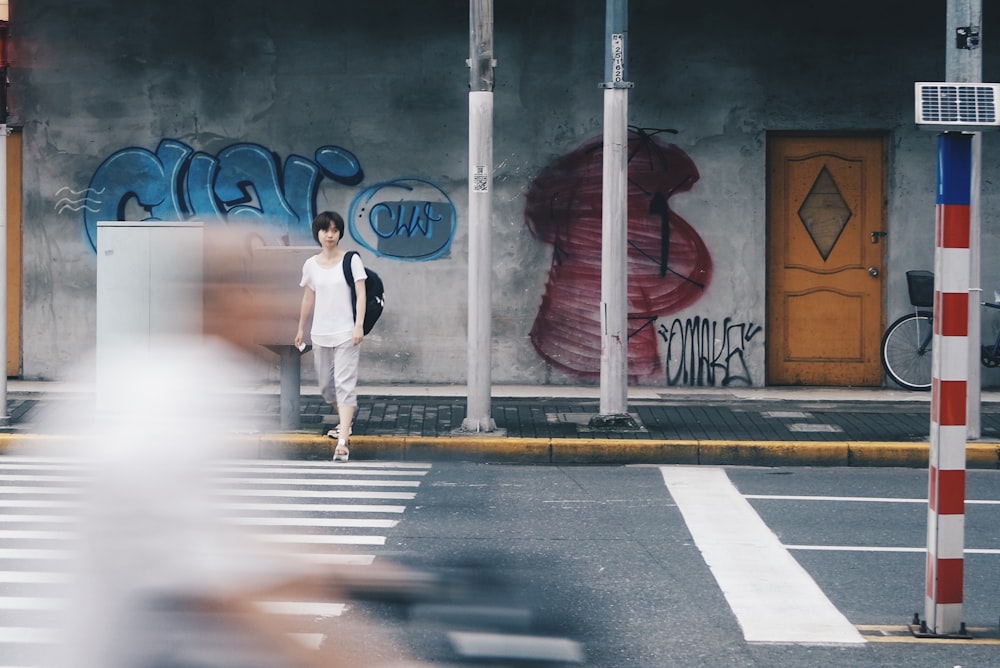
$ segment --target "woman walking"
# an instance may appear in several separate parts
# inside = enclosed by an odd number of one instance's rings
[[[312,224],[313,235],[322,250],[304,262],[300,284],[304,289],[295,344],[301,348],[305,343],[305,326],[312,315],[310,335],[320,391],[324,399],[334,407],[339,417],[339,427],[326,435],[338,439],[333,460],[346,462],[349,458],[349,439],[357,402],[356,391],[361,343],[364,337],[363,327],[366,306],[365,269],[359,255],[352,254],[351,270],[355,285],[355,305],[351,303],[352,290],[347,281],[343,265],[346,252],[338,246],[343,237],[345,225],[341,215],[327,211],[317,215]]]

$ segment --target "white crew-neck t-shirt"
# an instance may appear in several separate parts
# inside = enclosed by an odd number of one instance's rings
[[[329,267],[320,266],[315,255],[304,261],[300,286],[312,288],[316,295],[312,326],[310,333],[312,344],[327,347],[335,347],[352,339],[354,326],[354,313],[351,301],[351,291],[347,283],[343,269],[343,261]],[[355,282],[368,278],[359,254],[352,257],[351,268]]]

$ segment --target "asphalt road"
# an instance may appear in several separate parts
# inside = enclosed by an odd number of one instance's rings
[[[835,608],[858,630],[861,643],[829,645],[820,640],[790,643],[747,642],[743,628],[758,620],[739,619],[724,595],[666,485],[661,467],[534,467],[436,464],[427,476],[406,519],[390,535],[388,545],[399,559],[435,564],[483,563],[511,585],[505,598],[516,597],[536,614],[534,631],[578,639],[586,647],[587,665],[608,667],[713,666],[983,666],[1000,664],[998,639],[1000,542],[1000,472],[970,471],[968,499],[993,503],[969,504],[967,512],[966,548],[989,551],[967,556],[964,619],[976,638],[956,643],[915,639],[905,628],[916,612],[923,618],[924,547],[926,539],[926,472],[909,469],[732,468],[721,470]],[[411,623],[407,631],[418,643],[422,626]]]
[[[281,601],[278,612],[319,647],[337,648],[350,641],[383,658],[399,657],[401,646],[437,665],[479,665],[457,656],[454,632],[509,634],[552,639],[557,650],[579,649],[585,659],[576,665],[609,668],[681,666],[967,667],[1000,665],[1000,530],[1000,471],[968,471],[963,618],[974,637],[970,640],[917,639],[905,628],[915,614],[923,615],[924,552],[927,523],[925,470],[898,469],[639,466],[540,466],[451,463],[292,462],[256,460],[221,467],[226,503],[252,531],[338,570],[344,562],[367,567],[393,561],[443,575],[456,586],[449,596],[404,605],[342,600]],[[0,456],[0,668],[44,666],[45,644],[60,639],[53,612],[63,607],[64,579],[82,473],[76,463]],[[142,512],[172,510],[171,495],[187,486],[152,488],[127,478],[121,491],[155,504],[115,506],[135,530],[149,530],[150,536],[123,534],[101,546],[109,563],[140,566],[134,573],[116,569],[103,574],[120,584],[127,575],[135,584],[157,575],[158,555],[179,548],[164,530],[184,527],[146,522]],[[170,564],[184,564],[183,549]]]

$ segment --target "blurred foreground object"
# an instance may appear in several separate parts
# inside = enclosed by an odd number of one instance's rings
[[[345,601],[352,587],[363,589],[378,581],[396,589],[411,582],[406,572],[391,565],[375,565],[353,571],[320,566],[287,553],[278,545],[261,543],[223,514],[216,467],[225,459],[243,455],[246,442],[237,437],[241,419],[248,414],[244,384],[249,365],[243,352],[216,339],[196,337],[153,337],[131,346],[123,342],[114,356],[102,358],[100,370],[104,411],[75,402],[76,410],[61,409],[48,416],[53,432],[71,428],[74,436],[56,452],[81,462],[82,494],[74,524],[79,532],[72,546],[70,600],[60,624],[65,642],[56,665],[65,668],[325,667],[418,665],[359,617],[350,634],[318,646],[301,643],[290,620],[267,607],[272,601]],[[336,623],[331,623],[330,634],[337,635]]]

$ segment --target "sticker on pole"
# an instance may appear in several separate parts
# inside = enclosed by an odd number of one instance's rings
[[[487,166],[483,165],[474,165],[471,177],[473,193],[485,193],[489,191],[489,175]]]

